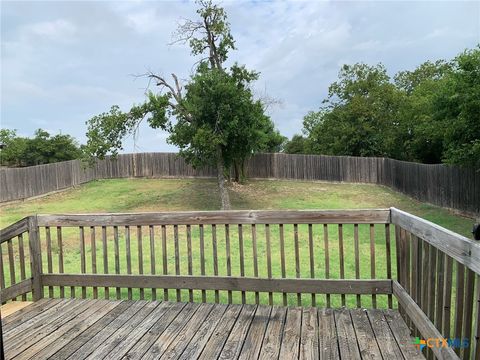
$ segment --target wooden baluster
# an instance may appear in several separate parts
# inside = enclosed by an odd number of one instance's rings
[[[155,235],[154,230],[155,230],[153,225],[149,225],[149,230],[150,250],[150,259],[151,271],[150,271],[152,275],[155,275],[156,271],[156,267],[155,246],[155,238],[154,240]],[[156,299],[156,288],[151,288],[151,296],[153,301],[157,300]]]
[[[108,256],[107,235],[107,230],[106,226],[101,226],[102,232],[102,240],[103,254],[103,258],[104,274],[108,274],[109,273],[108,264]],[[104,295],[107,300],[110,298],[109,293],[109,287],[104,287]]]
[[[119,236],[118,227],[114,225],[113,229],[114,235],[114,245],[115,265],[115,274],[120,274],[120,265],[119,244]],[[121,297],[121,291],[120,287],[116,287],[116,297],[118,301]]]
[[[391,239],[390,228],[390,224],[385,224],[385,234],[386,256],[386,263],[387,279],[392,279],[392,275],[391,254]],[[393,307],[393,301],[392,294],[388,294],[388,308],[392,309]]]
[[[126,251],[126,258],[127,274],[132,274],[131,253],[131,245],[130,232],[130,228],[129,226],[125,226],[125,231]],[[132,300],[132,289],[130,286],[127,290],[128,296],[128,300]]]
[[[370,255],[371,275],[371,279],[375,279],[376,277],[376,269],[375,248],[375,241],[374,224],[370,224],[369,228],[370,230]],[[372,306],[375,310],[377,307],[377,303],[376,294],[372,294]]]
[[[426,314],[428,314],[428,279],[429,269],[430,245],[425,241],[423,241],[423,259],[422,272],[423,276],[421,280],[421,288],[422,292],[421,297],[421,305],[422,311]]]
[[[279,224],[279,230],[280,250],[281,270],[281,274],[282,278],[286,278],[285,254],[284,237],[284,226],[283,224]],[[286,293],[282,293],[283,303],[284,306],[287,306],[287,295]]]
[[[59,273],[62,274],[64,273],[64,267],[63,246],[63,241],[62,230],[61,226],[57,226],[57,236],[58,256],[58,263]],[[60,297],[63,298],[65,297],[65,291],[64,286],[60,286]]]
[[[47,271],[49,274],[53,273],[52,249],[51,237],[51,233],[50,228],[49,226],[45,227],[46,237],[47,258]],[[49,298],[53,298],[54,297],[53,286],[49,286],[48,289],[49,294]]]
[[[85,246],[84,227],[80,225],[79,229],[80,235],[79,234],[80,240],[80,246],[81,266],[81,273],[84,274],[86,273],[86,261]],[[82,298],[85,299],[86,297],[86,287],[84,286],[80,289],[82,289]]]
[[[417,237],[412,234],[411,235],[410,237],[411,241],[411,267],[412,267],[410,272],[411,278],[411,290],[410,295],[415,302],[417,297],[416,276],[417,272],[415,268],[417,264],[417,255],[418,257],[417,248],[417,244],[418,242]]]
[[[225,238],[226,258],[227,276],[231,276],[231,258],[230,239],[229,226],[227,223],[225,226]],[[232,298],[232,291],[228,290],[228,303],[231,304],[233,299]]]
[[[270,232],[270,228],[269,224],[265,224],[266,244],[267,265],[267,275],[270,280],[272,277],[272,272],[271,251],[271,247]],[[268,293],[269,299],[269,305],[273,307],[273,294],[274,293],[270,292]]]
[[[323,224],[324,240],[325,261],[325,278],[328,279],[330,278],[330,268],[329,249],[328,228],[328,224]],[[326,294],[326,303],[327,308],[331,308],[331,303],[330,294]]]
[[[403,261],[402,268],[403,273],[402,278],[404,283],[404,287],[409,295],[411,295],[411,291],[410,260],[411,251],[410,242],[410,233],[404,229],[401,229],[402,247],[402,257]],[[409,327],[413,327],[413,323],[409,317],[407,317],[406,322]]]
[[[10,281],[10,285],[12,285],[16,284],[15,264],[13,249],[13,244],[11,239],[7,241],[7,247],[9,263]],[[16,296],[13,300],[17,300]]]
[[[204,276],[205,274],[205,255],[204,234],[204,228],[203,224],[199,224],[200,248],[200,259],[201,275]],[[202,291],[202,302],[205,303],[206,301],[206,292],[203,288]]]
[[[26,279],[26,273],[25,256],[24,251],[23,234],[19,234],[21,235],[18,235],[18,247],[20,266],[20,280],[22,280],[22,281]],[[26,301],[27,300],[27,296],[26,294],[22,294],[22,301]]]
[[[435,308],[436,286],[436,263],[437,249],[431,245],[429,257],[429,263],[428,286],[428,316],[433,323],[435,315]]]
[[[294,238],[295,258],[295,262],[296,278],[300,278],[301,274],[300,263],[299,242],[298,228],[298,224],[294,224]],[[301,293],[297,293],[297,305],[300,306],[302,305],[302,300]]]
[[[473,346],[472,335],[473,317],[474,297],[475,277],[475,273],[467,267],[466,272],[465,294],[464,305],[463,333],[462,335],[464,339],[469,339],[472,344],[469,346],[462,349],[463,353],[463,359],[467,360],[471,358],[470,357],[471,350]],[[480,285],[477,282],[477,287]]]
[[[338,229],[339,249],[339,261],[340,275],[340,279],[345,279],[345,271],[344,252],[343,231],[343,226],[342,224],[338,224]],[[342,306],[346,306],[346,296],[345,294],[341,294],[341,302]]]
[[[454,318],[455,320],[454,337],[458,339],[462,338],[463,317],[464,307],[465,285],[465,268],[463,264],[456,262],[456,268],[457,272],[456,277],[456,293],[455,310],[455,314]],[[456,347],[455,352],[460,356],[460,349]]]
[[[242,224],[238,224],[238,228],[239,246],[239,252],[240,260],[239,258],[240,264],[240,276],[243,277],[245,276],[244,254],[243,229]],[[241,294],[242,304],[246,304],[246,296],[245,291],[242,291]]]
[[[252,243],[253,259],[254,273],[254,277],[258,277],[258,265],[257,250],[256,229],[256,225],[252,223],[251,227],[252,235]],[[258,306],[259,302],[259,293],[255,291],[255,302]]]
[[[445,255],[442,251],[438,251],[437,268],[436,272],[437,274],[437,282],[436,286],[437,292],[437,296],[435,310],[435,321],[434,323],[437,329],[441,329],[442,327],[443,306],[444,296],[444,273]]]
[[[354,224],[354,243],[355,263],[355,277],[356,279],[360,279],[360,273],[359,246],[359,231],[358,224]],[[356,296],[357,308],[361,308],[361,296],[362,295],[358,294]]]
[[[403,252],[403,257],[404,261],[403,266],[404,274],[403,276],[404,286],[410,296],[411,294],[411,285],[410,278],[411,280],[410,271],[410,233],[403,229],[402,230]]]
[[[192,253],[192,245],[191,230],[191,226],[187,224],[186,228],[187,240],[187,247],[188,267],[188,275],[193,275]],[[193,290],[189,288],[189,301],[193,303]]]
[[[423,275],[422,272],[422,240],[416,236],[412,235],[412,266],[415,266],[415,268],[412,272],[412,297],[421,308],[421,280]]]
[[[477,282],[476,291],[476,312],[475,325],[474,323],[475,329],[475,335],[474,342],[469,346],[473,346],[475,350],[474,357],[474,359],[480,359],[480,274],[476,274],[476,284]]]
[[[400,231],[401,228],[397,225],[395,225],[395,238],[396,258],[397,276],[397,280],[403,287],[402,276],[402,262],[403,260],[401,259],[402,245]],[[399,309],[401,309],[400,307],[399,305]]]
[[[421,294],[422,290],[423,273],[422,252],[423,248],[422,244],[422,240],[416,236],[412,235],[412,239],[413,241],[412,245],[414,252],[413,250],[412,266],[415,265],[415,269],[412,273],[412,286],[414,286],[415,291],[415,295],[414,299],[420,308],[422,305],[422,298]],[[415,333],[418,337],[421,335],[417,328]]]
[[[91,225],[90,229],[91,239],[91,253],[92,269],[92,273],[95,274],[97,273],[96,254],[96,240],[95,227]],[[98,289],[97,287],[93,287],[93,298],[96,299],[98,298]]]
[[[216,225],[212,223],[212,244],[213,258],[213,262],[214,276],[218,276],[218,265],[217,248],[216,229]],[[215,302],[219,304],[219,291],[215,289]]]
[[[180,264],[179,243],[179,238],[178,225],[174,225],[174,242],[175,262],[175,273],[176,275],[180,275]],[[176,296],[177,302],[181,302],[181,290],[177,288],[176,292]]]
[[[444,297],[443,316],[443,325],[441,329],[441,333],[447,338],[450,338],[451,320],[451,302],[452,292],[453,264],[453,260],[450,256],[446,255],[445,281]]]
[[[168,275],[168,262],[167,251],[166,230],[166,226],[162,224],[161,230],[162,228],[162,259],[163,271],[163,275]],[[164,300],[168,302],[169,298],[168,289],[164,289]]]
[[[139,274],[142,275],[144,271],[143,266],[143,245],[142,228],[141,226],[137,226],[137,234],[138,254],[138,258]],[[140,288],[139,292],[140,296],[140,300],[144,300],[144,288]]]
[[[1,242],[0,245],[0,287],[1,289],[5,289],[6,288],[4,272],[3,259],[3,248]],[[0,304],[4,302],[2,301],[1,301]]]
[[[310,272],[310,276],[313,280],[315,278],[314,257],[313,235],[313,228],[312,224],[308,224],[308,228],[309,248],[309,252]],[[311,297],[311,304],[312,306],[316,306],[316,294],[312,292]]]

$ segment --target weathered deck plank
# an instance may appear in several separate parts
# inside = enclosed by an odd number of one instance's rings
[[[214,331],[218,323],[219,323],[227,309],[227,305],[219,304],[215,304],[214,308],[198,330],[196,332],[186,347],[183,352],[179,357],[179,359],[185,360],[197,358],[202,351],[205,345]]]
[[[252,305],[244,305],[234,327],[231,332],[220,354],[219,359],[225,360],[228,359],[235,359],[239,356],[243,346],[246,335],[248,331],[256,310],[256,306]]]
[[[269,321],[270,315],[273,307],[262,306],[258,306],[254,317],[247,335],[246,335],[241,353],[239,357],[240,360],[257,359],[259,355],[263,341]]]
[[[388,360],[393,359],[397,359],[402,357],[402,353],[389,326],[385,317],[382,310],[374,309],[372,310],[367,310],[367,313],[377,340],[383,359]]]
[[[265,359],[278,358],[280,350],[287,309],[286,307],[278,307],[274,306],[272,310],[264,339],[259,357],[259,359]]]
[[[132,306],[134,302],[132,301],[122,301],[117,307],[104,316],[93,325],[88,328],[88,331],[84,331],[58,351],[50,356],[50,359],[55,360],[60,360],[66,358],[77,351],[81,347],[90,340],[113,323],[121,322],[123,318],[127,317],[129,314],[133,315],[133,310],[136,310]]]
[[[142,357],[149,349],[153,345],[157,339],[165,330],[184,307],[186,305],[183,303],[168,303],[168,308],[161,318],[161,321],[157,321],[153,327],[145,334],[142,337],[127,353],[124,358],[133,359],[138,359]]]
[[[103,301],[98,303],[98,307],[89,308],[70,321],[54,331],[50,333],[39,342],[36,343],[21,353],[18,359],[45,358],[49,358],[68,343],[74,339],[78,334],[82,333],[112,310],[119,305],[120,302],[113,302]]]
[[[334,309],[318,309],[318,316],[319,354],[321,359],[332,360],[339,358],[338,339],[334,316]]]
[[[366,311],[363,309],[351,309],[350,312],[355,331],[356,336],[361,355],[363,359],[378,359],[382,358],[380,350],[368,317]]]
[[[291,359],[298,358],[299,352],[300,335],[301,331],[302,313],[302,307],[296,307],[294,308],[288,308],[287,315],[284,327],[282,343],[280,351],[280,359]]]
[[[83,359],[87,356],[102,344],[113,336],[114,333],[135,316],[136,317],[143,318],[144,314],[149,312],[155,305],[155,303],[149,303],[145,301],[136,301],[138,302],[128,301],[131,305],[131,306],[99,332],[96,334],[91,334],[91,336],[87,336],[79,347],[74,344],[73,342],[69,344],[56,354],[53,358],[60,360],[68,357],[68,351],[71,351],[71,355],[68,359]],[[66,353],[62,354],[63,350]]]
[[[361,360],[361,357],[357,342],[356,336],[351,317],[349,309],[338,309],[340,310],[335,310],[334,314],[338,337],[339,352],[341,358],[356,360]]]
[[[381,358],[388,359],[424,358],[411,344],[411,334],[396,310],[328,309],[255,305],[163,302],[152,301],[123,301],[65,299],[61,300],[45,300],[35,303],[4,319],[8,330],[5,335],[6,359],[83,359],[87,358],[158,359],[265,359],[278,358],[329,359]]]

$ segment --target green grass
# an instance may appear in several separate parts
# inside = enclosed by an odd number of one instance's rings
[[[37,199],[0,206],[0,227],[4,227],[28,215],[36,213],[75,213],[196,210],[217,210],[220,203],[214,181],[201,179],[166,180],[148,179],[117,179],[91,182],[74,189]],[[251,181],[244,185],[238,185],[230,189],[233,209],[338,209],[383,208],[393,206],[424,218],[468,237],[471,236],[472,219],[453,214],[447,210],[420,202],[384,187],[365,184],[354,184],[290,181]]]
[[[0,228],[30,214],[43,213],[131,212],[144,211],[195,210],[217,210],[219,201],[214,180],[186,179],[182,180],[123,179],[91,182],[78,188],[38,199],[0,206]],[[396,207],[432,221],[468,237],[472,220],[451,213],[443,209],[419,202],[383,187],[369,185],[290,181],[251,181],[244,185],[231,185],[230,192],[234,209],[343,209]],[[315,277],[326,278],[325,249],[325,230],[328,234],[329,278],[340,278],[338,225],[313,225],[313,253]],[[140,263],[137,230],[134,226],[130,229],[131,273],[139,273],[141,266],[146,274],[151,270],[150,251],[149,227],[143,227],[141,235],[143,259]],[[80,273],[79,229],[67,228],[63,232],[65,273]],[[385,225],[375,225],[374,232],[376,278],[387,278],[387,271],[385,251]],[[370,278],[370,225],[359,225],[360,253],[360,278]],[[343,225],[345,264],[345,278],[355,278],[354,225]],[[308,228],[305,224],[298,227],[300,276],[306,278],[311,277]],[[284,225],[285,236],[286,272],[287,277],[296,277],[293,225]],[[217,230],[218,273],[227,276],[227,244],[225,227],[218,225]],[[270,225],[273,277],[281,277],[279,226]],[[267,277],[266,241],[265,226],[259,225],[257,230],[258,275]],[[237,226],[230,226],[231,275],[240,275],[239,230]],[[251,226],[245,225],[243,229],[245,260],[245,276],[254,276],[252,233]],[[188,256],[186,226],[179,226],[180,274],[188,274]],[[205,226],[205,266],[207,275],[214,272],[212,230],[211,226]],[[200,274],[199,227],[192,226],[192,274]],[[173,239],[173,228],[169,225],[166,229],[167,239],[167,267],[169,275],[175,273],[175,245]],[[161,228],[156,227],[154,248],[156,273],[161,273],[163,269],[161,242]],[[97,272],[102,273],[104,268],[101,229],[95,229]],[[115,273],[113,229],[107,228],[108,266],[109,273]],[[121,273],[127,273],[125,228],[120,228],[119,232],[120,262]],[[92,272],[92,261],[91,230],[87,228],[85,232],[86,254],[86,272]],[[58,253],[56,228],[51,230],[53,261],[53,273],[58,271]],[[46,234],[42,228],[41,234],[45,270],[47,269]],[[332,306],[341,306],[341,297],[331,295]],[[362,306],[371,306],[371,296],[362,296]],[[377,296],[380,307],[386,306],[386,296]],[[296,294],[290,294],[288,300],[290,304],[296,304]],[[318,305],[325,305],[325,295],[316,298]],[[355,305],[355,296],[347,296],[348,305]],[[241,301],[241,295],[235,291],[233,298],[236,303]],[[392,251],[392,269],[395,269],[395,247]],[[220,292],[221,301],[227,301],[227,292]],[[139,289],[133,289],[133,298],[139,298]],[[302,296],[306,304],[310,303],[310,294]],[[189,293],[182,290],[182,299],[187,301]],[[4,247],[4,264],[7,269],[8,258]],[[281,303],[281,294],[274,296],[275,303]],[[201,292],[194,291],[194,296],[198,301],[201,297]],[[208,300],[214,300],[214,292],[208,292]],[[262,302],[267,302],[268,294],[261,294]],[[150,298],[151,290],[145,290],[145,297]],[[175,291],[169,291],[170,299],[175,298]],[[249,301],[253,301],[254,295],[248,294]],[[114,297],[115,289],[110,289],[110,295]],[[81,294],[81,289],[76,288],[76,295]],[[103,289],[99,289],[99,295],[103,297]],[[164,293],[159,290],[156,295],[160,296]],[[17,281],[20,270],[16,269]],[[5,278],[9,282],[8,270]],[[124,297],[128,293],[122,290]],[[92,289],[86,291],[91,295]],[[393,241],[393,226],[391,236]]]

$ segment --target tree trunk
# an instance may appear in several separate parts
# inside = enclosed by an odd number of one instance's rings
[[[226,186],[224,170],[225,172],[222,150],[220,145],[218,145],[216,150],[217,174],[217,178],[218,184],[221,200],[222,206],[222,210],[231,210],[230,200],[227,187]]]
[[[241,168],[241,176],[240,174],[242,181],[245,181],[246,179],[246,174],[245,169],[246,163],[246,159],[242,159]]]
[[[238,183],[240,183],[242,174],[241,173],[240,165],[239,164],[237,160],[235,160],[234,163],[234,181]]]

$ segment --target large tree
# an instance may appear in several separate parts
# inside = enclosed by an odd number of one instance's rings
[[[319,111],[308,113],[304,118],[304,133],[306,137],[301,152],[340,155],[373,156],[386,156],[397,159],[427,163],[438,163],[443,162],[480,169],[480,46],[461,53],[451,61],[439,60],[434,62],[428,61],[409,71],[400,71],[391,80],[382,64],[371,66],[364,64],[344,65],[339,73],[339,79],[330,85],[328,96]],[[301,138],[294,138],[285,148],[298,144]],[[293,149],[298,152],[299,146]]]
[[[238,181],[244,161],[255,152],[269,149],[283,141],[265,112],[265,106],[261,101],[254,98],[251,88],[252,83],[258,78],[258,73],[235,64],[226,69],[225,63],[231,50],[236,49],[224,9],[207,0],[200,0],[198,12],[199,20],[185,20],[179,27],[175,35],[175,42],[187,43],[191,49],[192,55],[201,57],[195,70],[189,81],[183,85],[176,74],[172,74],[172,81],[161,75],[153,73],[145,74],[160,88],[158,93],[149,92],[146,101],[142,104],[134,106],[127,112],[122,112],[116,105],[108,112],[94,117],[88,121],[88,142],[86,148],[88,155],[102,158],[108,153],[116,154],[122,147],[122,140],[137,129],[140,122],[145,119],[153,129],[160,128],[169,132],[168,142],[180,147],[180,155],[195,167],[214,165],[217,170],[217,178],[222,205],[222,209],[230,209],[229,195],[226,186],[226,175],[232,166],[235,166]]]
[[[318,112],[309,112],[304,119],[304,132],[307,136],[306,147],[307,152],[334,155],[367,156],[390,156],[397,151],[398,146],[391,133],[397,132],[398,124],[394,119],[401,100],[398,90],[390,82],[384,65],[371,66],[364,64],[355,64],[353,65],[344,65],[340,71],[338,80],[330,85],[327,99],[325,99],[321,108]]]
[[[77,143],[73,137],[63,134],[59,134],[52,136],[46,131],[41,129],[36,130],[33,138],[18,136],[16,130],[4,129],[0,129],[0,142],[3,148],[0,151],[0,164],[3,166],[17,167],[30,166],[51,163],[76,159],[81,157],[81,151]]]

